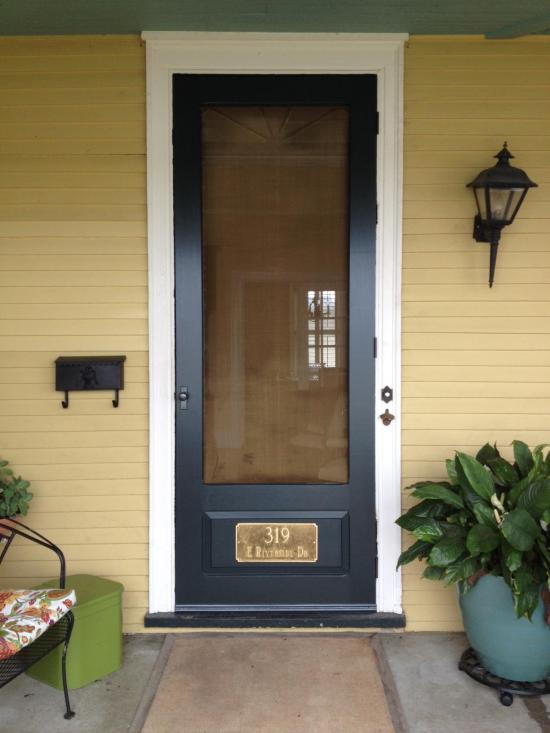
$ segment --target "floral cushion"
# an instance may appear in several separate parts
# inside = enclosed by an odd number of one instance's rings
[[[51,626],[61,619],[76,604],[76,596],[74,590],[50,589],[40,590],[14,590],[0,591],[0,660],[6,659],[15,654],[38,638]]]

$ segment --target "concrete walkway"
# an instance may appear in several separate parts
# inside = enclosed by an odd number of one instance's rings
[[[501,705],[495,691],[475,682],[457,668],[461,654],[468,645],[464,634],[423,633],[381,635],[377,637],[390,670],[389,674],[385,674],[386,682],[392,683],[405,719],[404,733],[460,733],[468,731],[479,733],[550,733],[549,699],[541,697],[528,700],[517,698],[509,709]]]
[[[140,708],[140,703],[146,694],[164,639],[163,635],[142,635],[125,637],[124,665],[121,670],[100,681],[70,692],[71,704],[76,713],[75,717],[68,721],[63,718],[65,710],[62,692],[32,679],[25,674],[21,675],[0,690],[0,733],[130,733],[134,720]]]
[[[525,701],[517,698],[511,708],[502,707],[494,691],[477,684],[457,669],[457,662],[466,644],[463,634],[388,634],[377,635],[370,644],[377,652],[381,676],[396,733],[462,733],[468,731],[479,733],[550,733],[550,699],[540,698]],[[0,690],[0,733],[140,733],[168,656],[163,635],[138,635],[125,638],[125,668],[103,680],[70,693],[77,717],[70,721],[64,721],[62,693],[31,679],[24,675]],[[344,640],[367,639],[368,635],[353,636],[326,634],[308,635],[313,646],[322,647],[327,640],[332,645]],[[293,645],[293,634],[244,635],[257,641],[285,637]],[[332,733],[361,733],[362,727],[343,728],[337,725],[322,730]],[[206,685],[196,692],[204,697],[205,713],[208,717],[208,701],[212,699],[212,690]],[[311,719],[302,723],[301,731],[319,733],[318,721]],[[178,725],[172,733],[202,733],[204,726],[197,730],[183,729]],[[296,683],[295,697],[298,702],[303,696],[301,685]],[[208,679],[208,660],[204,659],[202,678]],[[248,725],[245,729],[236,729],[235,733],[258,733]],[[295,733],[295,728],[276,728],[277,733]],[[217,639],[221,643],[232,635],[223,634]],[[176,638],[179,644],[185,645],[185,637],[181,635]],[[270,704],[267,698],[263,704],[267,713]],[[148,733],[161,733],[152,727]],[[369,717],[368,708],[361,713]],[[193,634],[188,641],[198,638]]]

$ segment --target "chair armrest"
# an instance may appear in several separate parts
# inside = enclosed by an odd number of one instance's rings
[[[54,552],[57,556],[60,562],[60,577],[59,588],[65,589],[66,569],[65,558],[63,553],[59,547],[42,535],[36,531],[19,521],[11,518],[2,518],[0,521],[0,539],[5,539],[5,545],[0,555],[0,564],[8,550],[11,543],[16,536],[20,536],[28,540],[44,547]]]

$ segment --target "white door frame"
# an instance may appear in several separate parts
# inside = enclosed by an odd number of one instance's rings
[[[400,394],[401,380],[400,353],[403,96],[403,48],[407,34],[331,34],[143,32],[147,53],[147,170],[148,192],[150,453],[149,609],[150,613],[175,611],[175,539],[174,535],[175,461],[175,397],[172,151],[172,74],[177,73],[347,73],[370,73],[378,75],[378,109],[380,117],[377,158],[378,219],[376,265],[376,329],[378,344],[376,367],[376,415],[383,413],[387,405],[381,401],[380,392],[385,385],[393,387],[395,398],[389,406],[396,419],[387,428],[375,415],[376,503],[378,530],[377,610],[383,612],[401,613],[401,575],[394,570],[401,548],[400,530],[393,522],[400,513]]]

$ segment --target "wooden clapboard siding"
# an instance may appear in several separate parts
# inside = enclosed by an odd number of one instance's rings
[[[69,572],[99,574],[124,583],[124,630],[139,631],[147,608],[148,515],[147,352],[145,101],[144,49],[137,37],[61,38],[0,38],[0,410],[3,418],[0,430],[0,455],[9,459],[16,470],[32,481],[35,497],[28,522],[60,543],[67,555]],[[112,409],[110,393],[73,394],[69,410],[63,410],[54,387],[53,361],[60,354],[127,354],[125,385],[119,409]],[[56,563],[45,553],[20,543],[2,569],[1,585],[37,582],[56,574]]]
[[[550,38],[540,37],[501,41],[452,37],[412,37],[405,54],[405,143],[403,293],[403,485],[423,478],[443,478],[443,460],[458,449],[474,452],[485,441],[497,441],[506,454],[514,437],[532,444],[549,442],[550,381]],[[529,194],[516,223],[503,235],[493,290],[487,287],[488,247],[472,241],[473,196],[464,186],[483,168],[494,164],[492,158],[506,139],[518,162],[541,187]],[[461,627],[454,591],[422,579],[420,562],[403,570],[404,604],[409,630],[453,630]],[[413,503],[405,494],[404,507]]]

